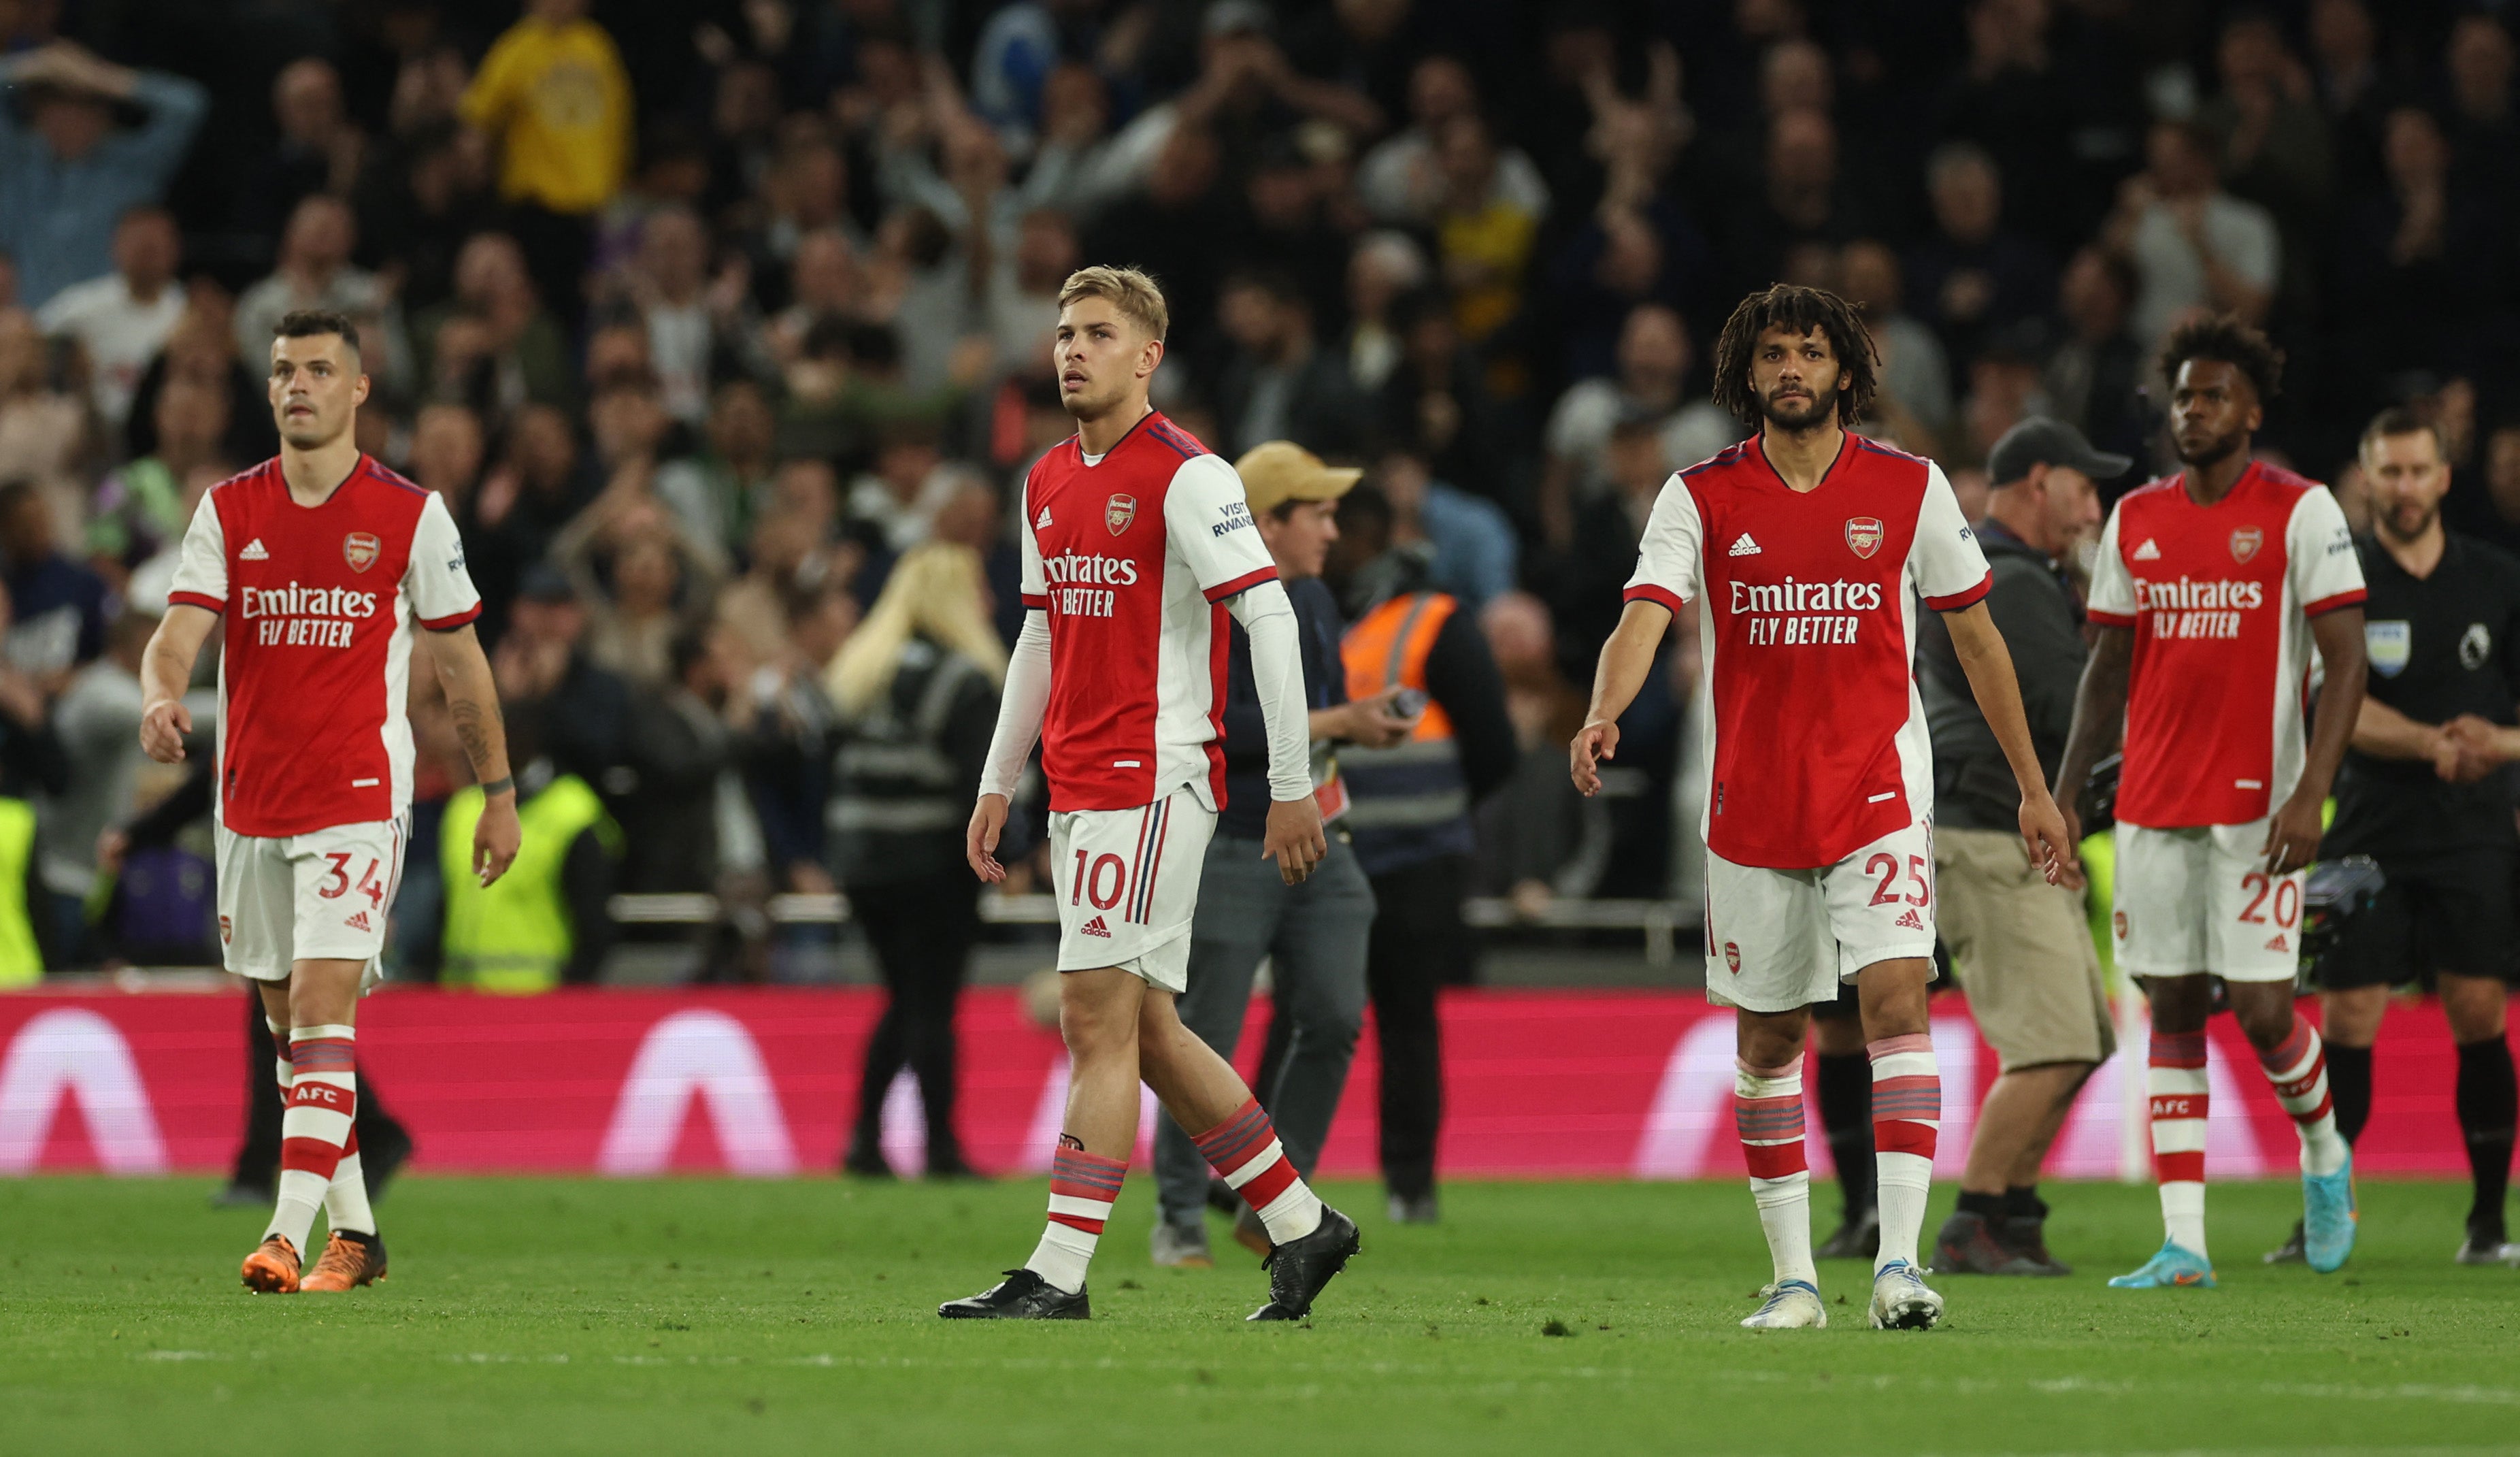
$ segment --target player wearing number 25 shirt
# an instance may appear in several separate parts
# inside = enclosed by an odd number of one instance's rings
[[[1855,981],[1872,1069],[1880,1240],[1868,1317],[1875,1328],[1929,1328],[1942,1318],[1942,1298],[1923,1284],[1915,1253],[1939,1125],[1940,1080],[1924,1009],[1935,945],[1930,739],[1912,673],[1916,604],[1945,615],[1972,692],[2020,785],[2029,864],[2053,881],[2072,876],[2070,842],[2042,779],[2008,655],[1986,609],[1990,571],[1949,483],[1935,464],[1853,434],[1873,393],[1874,346],[1847,301],[1826,292],[1779,284],[1737,306],[1719,339],[1714,395],[1759,433],[1666,482],[1645,524],[1622,620],[1603,651],[1587,722],[1569,748],[1576,787],[1598,791],[1597,759],[1616,754],[1618,726],[1675,619],[1699,642],[1696,708],[1709,788],[1702,826],[1707,852],[1707,980],[1711,995],[1739,1009],[1735,1118],[1776,1274],[1765,1303],[1742,1323],[1763,1330],[1825,1325],[1811,1250],[1800,1053],[1810,1006]]]

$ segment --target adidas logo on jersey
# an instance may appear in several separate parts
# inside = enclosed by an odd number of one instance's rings
[[[1102,917],[1098,915],[1080,929],[1080,934],[1110,938],[1111,933],[1108,930]]]
[[[1035,529],[1046,529],[1052,525],[1052,514],[1050,508],[1046,507],[1039,514],[1035,523]]]
[[[2160,559],[2162,554],[2154,539],[2148,537],[2138,546],[2132,555],[2134,561],[2155,561]]]
[[[1896,928],[1922,932],[1926,929],[1915,909],[1909,909],[1895,922]]]
[[[1744,532],[1736,539],[1728,552],[1728,556],[1735,558],[1751,556],[1761,554],[1761,549],[1755,541],[1748,533]]]
[[[268,560],[269,554],[258,537],[251,540],[239,554],[240,560],[256,562]]]
[[[372,930],[368,912],[361,910],[346,920],[344,924],[351,929],[367,932]]]

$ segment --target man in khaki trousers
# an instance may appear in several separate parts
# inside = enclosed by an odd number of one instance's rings
[[[2029,862],[2016,828],[2017,789],[1934,614],[1919,627],[1918,677],[1932,741],[1936,776],[1935,845],[1941,933],[1981,1032],[2000,1059],[2001,1072],[1979,1112],[1956,1210],[1938,1232],[1931,1264],[1938,1274],[2061,1275],[2070,1271],[2046,1251],[2039,1169],[2086,1079],[2115,1050],[2112,1021],[2079,888],[2048,885]],[[2081,599],[2065,568],[2078,544],[2095,536],[2103,519],[2096,483],[2126,472],[2129,459],[2096,451],[2069,424],[2034,418],[2017,425],[1999,441],[1988,462],[1994,484],[1985,519],[1973,525],[1993,575],[1988,607],[2010,651],[2036,749],[2051,774],[2063,751],[2086,653]]]

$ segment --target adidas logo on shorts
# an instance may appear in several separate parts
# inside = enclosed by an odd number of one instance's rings
[[[1914,909],[1909,909],[1894,923],[1898,928],[1922,932],[1926,928]]]
[[[251,540],[239,554],[240,560],[257,562],[268,560],[269,554],[258,537]]]
[[[1111,934],[1106,926],[1102,917],[1098,915],[1080,929],[1080,934],[1109,938]]]
[[[2153,538],[2147,538],[2138,545],[2131,556],[2138,561],[2155,561],[2160,559],[2162,554]]]
[[[1736,539],[1728,552],[1728,556],[1737,558],[1761,554],[1762,549],[1748,533],[1744,532]]]
[[[2280,953],[2290,950],[2286,936],[2279,932],[2266,944],[2264,950]]]
[[[368,912],[361,911],[346,920],[344,924],[350,928],[364,932],[372,930]]]

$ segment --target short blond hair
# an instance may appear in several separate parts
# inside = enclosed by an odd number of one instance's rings
[[[1099,297],[1109,300],[1122,315],[1143,327],[1154,340],[1163,341],[1168,333],[1169,312],[1160,288],[1151,276],[1138,268],[1096,265],[1076,270],[1065,279],[1057,300],[1062,310],[1080,298]]]

